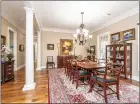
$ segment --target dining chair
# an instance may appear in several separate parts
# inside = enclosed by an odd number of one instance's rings
[[[76,90],[78,88],[79,84],[79,80],[80,78],[84,78],[85,80],[85,78],[90,79],[91,73],[83,69],[82,69],[79,67],[78,66],[76,61],[72,62],[71,66],[72,64],[72,70],[71,68],[72,72],[72,85],[75,81],[76,83]],[[84,83],[84,80],[83,83],[80,85],[88,85],[89,83],[90,82],[86,83],[88,84]]]
[[[90,88],[89,92],[93,92],[91,91],[93,90],[96,92],[100,95],[104,97],[105,101],[105,103],[109,102],[107,100],[107,95],[116,94],[117,94],[117,98],[119,101],[119,86],[120,74],[121,68],[122,70],[122,65],[119,66],[114,68],[111,68],[110,73],[108,73],[109,67],[110,67],[107,63],[104,75],[102,77],[100,76],[91,76],[90,79]],[[95,90],[93,88],[95,83],[96,83],[101,86],[102,86],[103,89],[101,90]],[[112,86],[110,85],[116,85],[116,92],[108,86]],[[110,90],[114,93],[107,94],[107,90]],[[103,96],[100,92],[99,94],[99,91],[103,91],[104,92]]]
[[[48,66],[51,66],[53,70],[54,67],[55,69],[55,62],[53,62],[53,56],[47,56],[46,68],[48,69]]]

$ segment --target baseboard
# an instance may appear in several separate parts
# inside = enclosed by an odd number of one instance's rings
[[[47,67],[45,66],[41,66],[41,69],[45,69]]]
[[[41,69],[46,69],[46,66],[41,66]],[[57,68],[57,65],[55,65],[55,68]]]
[[[38,71],[42,69],[41,66],[40,68],[36,68],[36,71]]]
[[[137,76],[132,76],[132,80],[139,81],[139,77]],[[130,79],[130,76],[127,76],[128,79]],[[125,76],[123,75],[119,75],[123,77]]]
[[[132,79],[138,81],[139,81],[139,77],[137,76],[132,76]]]
[[[24,67],[25,65],[24,63],[23,65],[20,65],[19,68],[18,66],[16,71]]]

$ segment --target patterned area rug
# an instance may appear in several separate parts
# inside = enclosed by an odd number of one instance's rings
[[[64,70],[62,69],[50,69],[49,72],[49,87],[50,99],[50,103],[105,103],[104,100],[104,98],[97,93],[93,91],[89,93],[88,94],[89,86],[90,85],[80,85],[76,90],[76,84],[72,84],[71,80],[70,82],[69,80],[64,73]],[[133,85],[129,83],[123,82],[125,81],[120,81],[120,100],[117,100],[116,94],[110,95],[107,96],[108,100],[108,103],[139,103],[139,87]],[[110,88],[115,89],[116,89],[116,86],[113,86]]]

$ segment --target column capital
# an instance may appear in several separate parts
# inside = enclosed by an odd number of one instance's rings
[[[25,7],[24,6],[25,11],[30,13],[34,13],[34,9],[33,8]]]

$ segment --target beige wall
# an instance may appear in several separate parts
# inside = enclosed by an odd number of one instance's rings
[[[60,39],[73,39],[73,35],[68,33],[53,32],[46,31],[42,31],[41,36],[41,60],[42,60],[41,62],[42,66],[45,66],[46,60],[46,56],[53,56],[54,60],[54,61],[57,65],[57,57],[58,53],[57,42],[60,42]],[[86,56],[85,46],[87,45],[82,46],[81,44],[81,46],[77,44],[76,47],[75,54],[78,55],[82,55],[83,57]],[[54,44],[54,50],[47,50],[47,44]]]
[[[138,65],[139,64],[138,61],[138,56],[137,58],[138,54],[138,34],[139,36],[138,31],[138,26],[137,24],[139,19],[139,15],[138,13],[134,15],[120,21],[109,26],[97,31],[93,33],[93,38],[90,44],[96,44],[97,47],[97,40],[96,42],[97,38],[98,37],[96,36],[101,34],[109,31],[110,33],[110,34],[126,30],[133,28],[135,28],[135,38],[137,39],[129,41],[126,41],[131,43],[133,44],[132,47],[132,71],[133,69],[132,74],[133,76],[137,76],[137,77],[139,76]]]
[[[9,27],[16,31],[17,33],[17,50],[19,50],[19,45],[22,44],[25,46],[25,34],[24,34],[13,25],[7,20],[6,19],[2,17],[2,35],[3,35],[7,37],[8,30],[8,26]],[[23,52],[18,51],[17,54],[17,67],[21,65],[25,64],[25,51]]]

